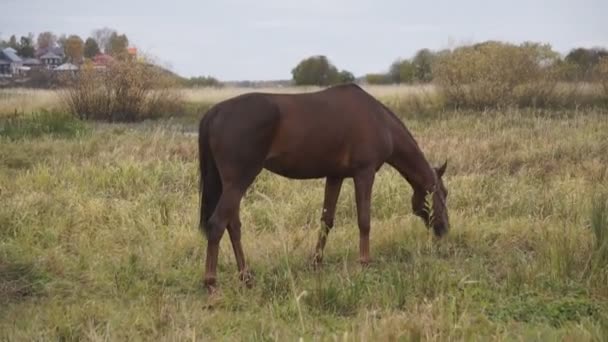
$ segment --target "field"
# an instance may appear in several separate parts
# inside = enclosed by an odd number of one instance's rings
[[[372,198],[371,265],[364,269],[358,264],[358,233],[352,181],[345,182],[338,205],[335,228],[330,233],[323,267],[316,272],[309,266],[320,223],[324,181],[292,181],[263,171],[242,203],[243,241],[246,257],[256,277],[252,290],[240,285],[228,237],[222,241],[219,270],[220,295],[209,297],[201,285],[206,244],[198,229],[198,170],[196,137],[183,131],[195,131],[196,114],[183,120],[166,119],[136,124],[83,123],[63,114],[55,93],[33,91],[0,93],[0,113],[26,112],[17,118],[0,119],[0,340],[275,340],[545,340],[600,341],[608,339],[608,112],[604,109],[567,110],[427,111],[416,114],[402,109],[414,93],[432,94],[433,90],[408,87],[377,87],[368,90],[396,109],[433,165],[449,160],[445,178],[452,229],[446,238],[438,242],[410,210],[411,187],[388,165],[379,171]],[[184,91],[184,96],[195,108],[240,93],[243,89]],[[37,115],[40,108],[55,109]]]

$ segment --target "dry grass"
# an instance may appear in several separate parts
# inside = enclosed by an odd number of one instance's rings
[[[29,89],[0,89],[0,117],[13,115],[16,113],[29,113],[43,109],[52,109],[63,110],[60,100],[58,92],[51,90]]]
[[[444,95],[439,88],[433,85],[365,85],[364,89],[391,106],[396,111],[402,114],[431,114],[446,110],[446,101]],[[254,91],[259,92],[292,93],[316,91],[322,89],[318,87],[251,88],[223,87],[225,88],[175,88],[169,91],[169,96],[181,99],[190,110],[192,116],[196,119],[211,105],[234,96]],[[0,90],[0,116],[11,116],[16,113],[29,113],[40,110],[57,109],[61,111],[63,106],[58,92],[50,90],[14,89]],[[588,83],[558,83],[552,91],[552,108],[568,108],[601,106],[605,104],[603,89],[600,85]]]
[[[196,139],[174,131],[160,122],[153,125],[96,125],[91,135],[0,137],[0,340],[263,340],[437,340],[605,340],[608,336],[608,268],[599,262],[605,257],[605,245],[596,241],[606,227],[603,219],[605,207],[593,202],[608,192],[608,123],[605,111],[591,111],[545,112],[522,111],[445,113],[440,117],[405,117],[406,123],[433,164],[450,157],[446,183],[450,191],[448,202],[453,229],[445,240],[437,244],[408,206],[411,190],[399,174],[386,166],[379,173],[373,193],[372,232],[372,267],[362,270],[357,262],[358,237],[352,183],[346,182],[338,204],[336,227],[330,232],[325,266],[318,273],[307,267],[317,235],[323,192],[323,181],[292,181],[263,171],[242,203],[243,241],[247,258],[256,276],[256,285],[251,291],[240,285],[228,238],[222,242],[219,268],[222,296],[210,299],[200,285],[205,245],[198,229],[198,180]]]
[[[187,102],[214,103],[239,95],[250,92],[260,92],[283,93],[290,94],[288,93],[310,92],[319,90],[322,88],[310,86],[311,87],[294,87],[272,88],[241,88],[235,87],[213,88],[188,88],[181,90],[184,98]],[[369,85],[363,87],[369,92],[375,96],[383,98],[385,97],[414,95],[435,90],[432,85],[426,86],[398,85]]]

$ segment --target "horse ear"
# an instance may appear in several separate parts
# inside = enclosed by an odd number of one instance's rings
[[[437,176],[440,178],[442,177],[446,170],[447,166],[447,158],[446,160],[442,166],[436,169]]]

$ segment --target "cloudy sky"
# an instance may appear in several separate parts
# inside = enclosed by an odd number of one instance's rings
[[[101,1],[79,0],[0,0],[0,38],[7,39],[12,34],[22,35],[50,30],[56,33],[77,34],[86,39],[93,29],[106,26],[127,34],[131,42],[142,51],[155,57],[164,65],[184,76],[212,75],[223,80],[240,80],[285,79],[291,77],[290,70],[302,59],[311,55],[324,54],[340,68],[350,70],[356,75],[386,70],[391,62],[399,57],[410,57],[421,48],[441,49],[491,39],[519,42],[529,40],[549,43],[562,53],[576,46],[608,46],[608,0],[558,0],[550,1],[528,0],[494,1],[486,0],[434,1],[374,0],[170,0],[105,0]]]

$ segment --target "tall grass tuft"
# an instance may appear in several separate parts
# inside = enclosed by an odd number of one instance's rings
[[[597,196],[593,203],[591,214],[591,226],[594,237],[594,264],[599,267],[606,267],[608,264],[608,194],[603,194],[598,196]]]

